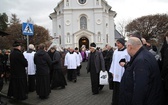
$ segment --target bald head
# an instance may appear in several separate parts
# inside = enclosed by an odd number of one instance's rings
[[[127,50],[130,56],[134,56],[137,51],[143,46],[141,40],[138,38],[134,37],[130,37],[127,42]]]
[[[139,38],[134,37],[130,37],[127,42],[127,44],[131,44],[132,46],[139,47],[137,46],[142,46],[142,43]]]

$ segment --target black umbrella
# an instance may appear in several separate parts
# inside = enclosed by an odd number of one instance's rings
[[[0,31],[0,36],[3,36],[1,37],[5,36],[9,35],[9,34],[2,31]]]

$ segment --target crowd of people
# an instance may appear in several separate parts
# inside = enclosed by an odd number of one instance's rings
[[[29,45],[27,51],[23,51],[21,46],[23,45],[18,41],[13,42],[13,47],[12,51],[7,50],[4,54],[0,49],[0,71],[1,75],[0,80],[0,86],[2,89],[4,78],[6,83],[9,81],[9,86],[7,96],[19,100],[24,100],[28,98],[28,93],[36,91],[36,92],[40,99],[46,99],[48,98],[50,93],[51,93],[51,89],[55,90],[56,89],[64,89],[67,84],[66,80],[65,75],[67,75],[67,80],[76,83],[77,81],[77,76],[80,76],[81,62],[85,62],[87,58],[86,53],[85,51],[83,57],[77,46],[75,49],[70,47],[71,48],[65,49],[57,48],[56,46],[52,46],[48,51],[45,45],[41,44],[36,47],[32,44]]]
[[[74,48],[62,49],[52,46],[47,52],[45,45],[41,44],[36,47],[32,44],[29,45],[27,51],[22,52],[21,43],[16,40],[13,44],[13,51],[6,50],[3,55],[0,49],[0,87],[3,88],[3,79],[4,77],[6,84],[9,80],[8,96],[20,100],[24,100],[28,98],[28,93],[36,91],[36,92],[40,99],[47,99],[51,93],[51,89],[63,89],[67,86],[67,81],[75,83],[77,82],[77,77],[81,75],[80,70],[82,66],[82,62],[87,62],[87,73],[90,73],[91,83],[91,90],[93,95],[97,95],[102,90],[104,86],[99,84],[99,79],[100,71],[108,71],[109,89],[113,90],[112,96],[111,105],[167,105],[168,91],[168,64],[167,62],[168,58],[167,54],[168,50],[168,32],[165,33],[165,37],[163,45],[161,49],[160,53],[156,46],[148,43],[146,41],[139,32],[134,32],[130,37],[127,42],[122,38],[116,39],[116,49],[113,48],[108,44],[102,49],[96,46],[94,42],[90,44],[89,50],[87,50],[84,45],[80,48]],[[65,75],[68,75],[66,80]]]

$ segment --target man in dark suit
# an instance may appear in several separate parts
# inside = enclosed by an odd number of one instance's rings
[[[100,70],[106,71],[105,70],[105,66],[103,57],[102,53],[96,50],[96,45],[95,43],[91,43],[90,46],[90,52],[88,56],[87,72],[90,72],[91,81],[92,89],[92,94],[94,95],[99,93],[99,90],[102,90],[103,86],[104,85],[99,85],[99,76]]]
[[[132,37],[128,40],[127,45],[127,49],[128,53],[131,57],[131,59],[129,63],[127,64],[126,69],[123,75],[120,85],[120,90],[119,105],[160,105],[161,100],[162,88],[160,73],[158,65],[156,60],[154,56],[147,50],[143,47],[142,43],[139,38],[133,37]],[[123,66],[125,65],[120,65]]]

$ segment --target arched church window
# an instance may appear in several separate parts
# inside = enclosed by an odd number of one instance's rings
[[[106,34],[106,43],[108,43],[108,34]]]
[[[84,16],[83,15],[80,19],[80,29],[87,29],[87,18]]]
[[[96,5],[99,5],[99,0],[96,0]]]
[[[59,44],[61,45],[61,36],[59,36],[59,41],[60,43]]]
[[[61,29],[61,25],[59,25],[60,30]]]
[[[67,33],[67,43],[70,43],[70,33]]]
[[[69,0],[66,0],[66,6],[69,6]]]
[[[98,36],[97,39],[98,37],[98,42],[101,42],[101,34],[102,33],[98,32]]]

